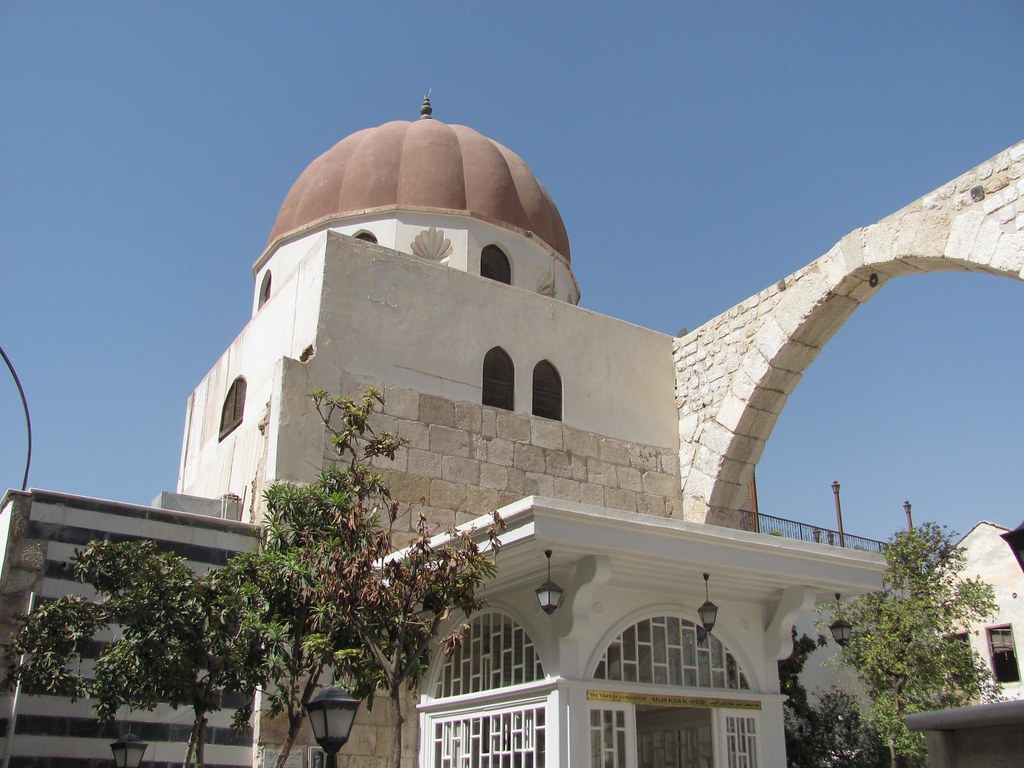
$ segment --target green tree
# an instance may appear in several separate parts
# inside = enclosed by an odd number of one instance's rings
[[[833,613],[852,623],[855,635],[840,653],[841,663],[853,667],[864,685],[871,704],[865,719],[875,728],[889,748],[893,768],[921,764],[925,753],[923,735],[907,731],[903,718],[915,712],[961,706],[996,694],[988,666],[955,633],[992,615],[996,608],[992,588],[979,579],[964,577],[964,555],[945,528],[930,522],[910,530],[896,534],[884,550],[887,564],[882,589],[833,606]]]
[[[93,587],[99,599],[93,602],[80,596],[68,596],[41,605],[23,619],[23,624],[7,652],[9,686],[19,682],[30,691],[94,700],[95,714],[101,722],[112,722],[121,706],[150,711],[160,703],[192,708],[194,716],[185,765],[203,766],[208,714],[220,709],[222,689],[241,692],[250,701],[263,676],[263,642],[258,628],[250,622],[237,595],[217,570],[197,575],[179,555],[158,552],[153,542],[140,540],[124,542],[95,541],[73,558],[74,578]],[[112,632],[116,639],[104,645],[89,675],[82,664],[96,635],[102,631]],[[236,710],[235,727],[246,726],[252,706]]]
[[[798,635],[794,626],[791,631],[794,651],[788,658],[778,663],[780,692],[788,697],[784,705],[786,751],[788,768],[819,768],[817,756],[812,746],[812,737],[819,725],[800,676],[808,658],[816,649],[826,644],[826,638],[820,634],[813,638],[806,634]]]
[[[390,765],[400,766],[403,719],[401,704],[403,687],[415,687],[428,663],[432,648],[440,643],[449,653],[462,641],[462,623],[439,638],[440,628],[456,613],[469,615],[483,604],[475,594],[480,585],[494,574],[500,518],[480,534],[489,540],[489,548],[480,548],[475,532],[451,530],[437,540],[423,515],[400,543],[396,529],[401,514],[382,475],[370,469],[373,457],[393,458],[402,443],[387,432],[375,434],[369,422],[384,398],[371,387],[358,402],[319,391],[311,394],[337,461],[322,472],[316,482],[306,485],[274,484],[266,493],[267,509],[259,551],[237,557],[228,568],[239,582],[259,586],[249,592],[251,610],[267,636],[271,683],[267,691],[270,714],[287,716],[288,733],[276,765],[282,766],[301,727],[305,707],[324,674],[332,670],[358,698],[366,698],[370,707],[376,694],[383,692],[390,704],[394,726]]]
[[[816,768],[885,768],[890,762],[889,751],[873,727],[862,719],[857,699],[848,692],[833,688],[821,694],[812,709],[812,716],[815,726],[809,734],[809,750],[815,762],[809,763]]]

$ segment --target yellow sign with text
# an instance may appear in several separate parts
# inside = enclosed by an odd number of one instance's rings
[[[644,705],[689,708],[729,708],[734,709],[761,710],[761,702],[756,700],[716,698],[712,697],[681,696],[594,690],[588,690],[587,695],[588,701],[640,704]]]

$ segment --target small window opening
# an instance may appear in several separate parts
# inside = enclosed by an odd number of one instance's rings
[[[354,238],[377,245],[378,241],[375,235],[368,231],[363,230],[356,234]]]
[[[269,300],[271,293],[272,279],[271,272],[268,270],[265,274],[261,286],[258,304],[258,308],[261,308]]]
[[[1011,625],[997,628],[991,628],[987,630],[990,649],[993,673],[996,680],[1001,683],[1008,683],[1021,681],[1016,656]]]
[[[492,244],[484,247],[481,253],[481,263],[480,272],[481,276],[502,283],[511,285],[511,268],[508,256],[497,246]]]
[[[484,356],[482,376],[482,404],[508,410],[514,410],[514,368],[512,360],[504,350],[499,347],[494,347]]]
[[[222,409],[219,434],[219,441],[223,439],[240,425],[243,419],[244,408],[246,393],[246,379],[240,376],[233,382],[226,395]]]
[[[532,409],[533,415],[560,421],[562,417],[562,384],[560,376],[556,368],[549,361],[543,360],[536,365],[533,372],[533,402]]]

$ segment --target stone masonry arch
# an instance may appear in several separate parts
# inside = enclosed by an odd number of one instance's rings
[[[815,357],[854,311],[893,278],[934,271],[973,271],[1024,279],[1024,145],[1023,141],[876,224],[851,232],[822,257],[675,341],[676,399],[679,414],[681,486],[685,519],[735,526],[754,468],[788,398]]]

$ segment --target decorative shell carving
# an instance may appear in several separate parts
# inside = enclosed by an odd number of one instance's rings
[[[413,241],[411,247],[414,255],[427,260],[440,262],[450,256],[452,252],[451,241],[445,238],[443,230],[438,230],[435,226],[417,235]]]

